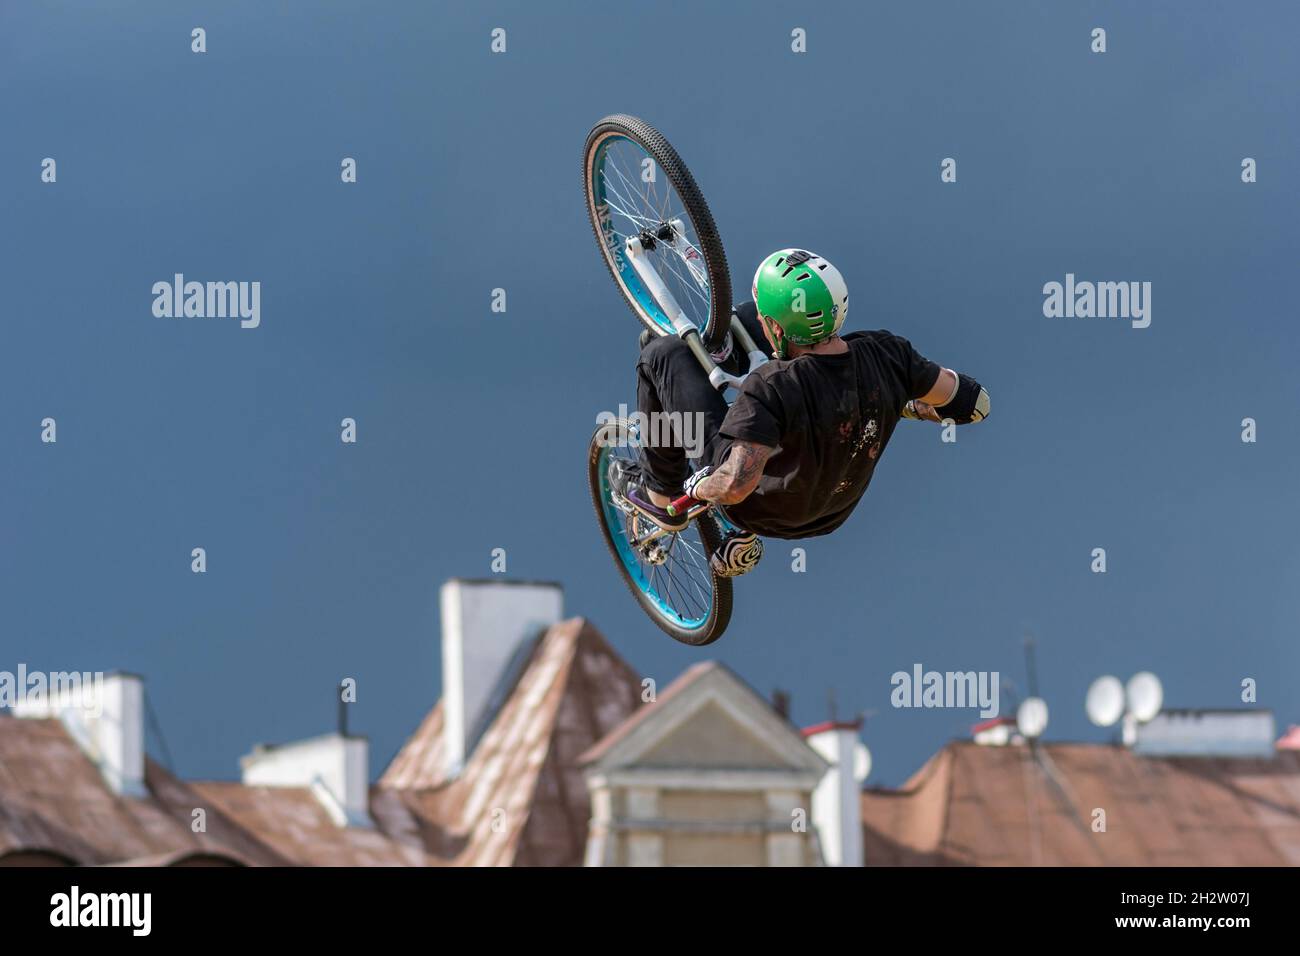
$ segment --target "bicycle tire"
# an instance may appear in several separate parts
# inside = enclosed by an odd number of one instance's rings
[[[602,257],[624,300],[647,328],[656,335],[668,334],[661,325],[645,315],[619,276],[620,270],[611,251],[611,244],[602,227],[593,189],[594,176],[592,168],[598,149],[611,136],[622,136],[636,143],[652,158],[677,192],[698,238],[710,284],[710,313],[704,329],[699,330],[702,339],[709,351],[718,352],[724,344],[730,327],[731,303],[731,281],[728,263],[712,214],[692,174],[675,149],[659,131],[639,118],[625,114],[613,114],[602,119],[589,131],[584,149],[583,174],[587,211]]]
[[[615,540],[607,519],[607,502],[602,487],[607,445],[602,445],[601,439],[611,428],[627,430],[627,422],[620,420],[600,426],[594,433],[589,447],[588,466],[589,487],[597,520],[607,547],[623,581],[642,609],[658,627],[674,639],[684,644],[698,647],[713,643],[723,635],[730,621],[733,600],[732,579],[712,574],[711,607],[703,624],[694,628],[681,627],[665,616],[653,599],[633,578]],[[721,532],[710,513],[694,521],[707,554],[712,554],[721,541]]]

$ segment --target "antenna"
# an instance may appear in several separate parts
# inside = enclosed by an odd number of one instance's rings
[[[1139,723],[1144,723],[1153,719],[1160,711],[1163,700],[1163,691],[1161,683],[1155,674],[1143,671],[1130,678],[1125,689],[1125,696],[1128,710]]]
[[[338,722],[338,732],[340,736],[344,737],[348,736],[347,723],[347,705],[344,699],[344,686],[341,682],[336,689]]]
[[[1124,744],[1131,747],[1136,743],[1138,725],[1154,719],[1160,711],[1163,703],[1163,687],[1154,673],[1144,671],[1133,675],[1125,686],[1115,676],[1107,675],[1095,680],[1089,688],[1085,705],[1089,717],[1095,725],[1108,727],[1122,720],[1121,740]]]
[[[1017,711],[1016,718],[1017,728],[1021,734],[1032,742],[1041,736],[1047,725],[1049,716],[1047,703],[1041,698],[1037,697],[1030,697],[1023,701]]]
[[[853,756],[853,778],[860,783],[866,780],[870,773],[872,766],[872,761],[869,749],[859,741],[854,747]]]
[[[789,719],[790,715],[791,700],[791,696],[789,692],[780,688],[774,688],[772,695],[772,704],[773,708],[778,714],[784,718]]]
[[[1029,697],[1038,697],[1038,690],[1035,650],[1035,641],[1031,635],[1026,635],[1024,642]]]
[[[1106,675],[1095,679],[1088,689],[1085,704],[1087,714],[1094,725],[1102,727],[1114,726],[1123,715],[1125,707],[1125,695],[1124,688],[1118,678],[1111,675]]]
[[[1036,746],[1037,739],[1042,735],[1048,723],[1049,713],[1046,701],[1038,696],[1038,686],[1035,649],[1036,645],[1032,635],[1026,635],[1024,642],[1028,695],[1017,708],[1016,717],[1017,730],[1030,742],[1031,747]]]

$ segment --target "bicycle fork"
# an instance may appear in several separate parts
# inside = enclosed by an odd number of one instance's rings
[[[674,332],[685,342],[704,370],[711,384],[720,391],[729,387],[739,390],[747,374],[766,362],[767,357],[733,313],[730,317],[730,331],[748,356],[749,370],[740,376],[731,375],[719,367],[707,350],[694,323],[689,319],[649,259],[647,254],[661,244],[665,245],[689,264],[686,254],[689,247],[684,238],[684,225],[680,219],[672,219],[656,232],[630,237],[625,246],[627,257],[645,288],[671,322]]]

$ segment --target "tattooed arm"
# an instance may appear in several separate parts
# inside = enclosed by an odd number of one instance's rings
[[[715,471],[706,476],[693,490],[694,497],[701,500],[727,505],[738,503],[748,497],[757,486],[767,460],[777,449],[753,442],[738,440],[732,446],[724,463]]]

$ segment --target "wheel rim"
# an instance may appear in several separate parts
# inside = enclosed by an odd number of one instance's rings
[[[599,493],[606,530],[629,577],[659,615],[675,627],[690,631],[702,630],[713,614],[713,576],[709,567],[708,554],[695,522],[684,531],[665,536],[668,558],[662,565],[654,565],[644,559],[631,542],[636,535],[645,533],[649,525],[646,520],[625,512],[614,501],[608,477],[610,463],[615,458],[634,462],[637,457],[635,433],[622,433],[630,439],[623,445],[606,445],[601,448],[597,463]]]
[[[713,295],[707,267],[694,221],[662,168],[639,143],[619,133],[605,133],[591,149],[588,172],[591,213],[601,233],[603,251],[619,284],[644,318],[666,333],[673,331],[671,320],[653,299],[628,260],[624,247],[628,238],[676,218],[682,220],[687,248],[685,256],[662,242],[646,254],[688,318],[703,332],[711,318]],[[642,163],[648,158],[655,165],[653,184],[641,180]]]

